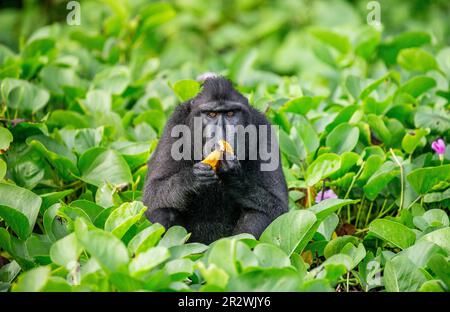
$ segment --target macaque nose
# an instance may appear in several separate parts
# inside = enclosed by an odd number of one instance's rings
[[[216,130],[215,139],[215,149],[220,149],[220,147],[219,142],[223,140],[227,142],[232,148],[234,148],[235,134],[235,128],[226,121],[224,116],[221,116],[218,121]]]
[[[215,132],[215,140],[214,145],[215,143],[215,149],[219,149],[220,148],[219,143],[220,140],[225,140],[227,139],[226,130],[224,119],[223,115],[222,117],[221,115],[218,119]]]

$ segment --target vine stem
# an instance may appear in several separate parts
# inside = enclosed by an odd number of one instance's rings
[[[352,179],[352,181],[344,197],[344,199],[347,199],[349,195],[352,188],[353,188],[354,184],[361,174],[363,170],[365,163],[366,162],[363,162],[359,170],[356,174]],[[347,218],[349,218],[350,213],[350,209],[348,206],[347,211]],[[337,212],[337,213],[339,216],[342,208],[343,207],[340,207]],[[350,223],[350,220],[347,221]]]
[[[354,176],[350,185],[344,197],[344,199],[347,199],[352,188],[353,188],[354,184],[361,174],[363,169],[365,165],[365,161],[361,166],[359,170],[355,176]]]
[[[350,272],[347,272],[346,281],[346,292],[349,292],[349,276]]]
[[[368,226],[367,225],[369,221],[372,210],[372,209],[374,202],[372,201],[369,207],[369,210],[368,210],[364,226]]]
[[[400,173],[401,191],[400,202],[399,209],[400,207],[398,214],[403,209],[404,195],[404,173],[403,166],[393,151],[392,147],[391,149],[390,147],[390,152],[393,157],[394,161],[396,162],[400,169]]]
[[[355,227],[357,227],[359,222],[359,217],[360,219],[361,212],[364,206],[365,195],[363,195],[361,203],[359,206],[359,207],[356,218],[355,223]]]

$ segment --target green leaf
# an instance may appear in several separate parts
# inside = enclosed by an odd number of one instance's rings
[[[306,156],[305,151],[300,149],[300,148],[290,137],[284,130],[279,130],[279,144],[281,152],[286,155],[289,159],[291,161],[295,163],[299,163],[302,158],[303,160]]]
[[[139,291],[144,289],[144,287],[143,283],[139,280],[132,277],[130,275],[119,272],[114,272],[109,275],[109,279],[113,285],[117,288],[118,291],[126,292]]]
[[[140,202],[135,201],[130,203],[128,202],[123,204],[112,212],[107,219],[105,223],[104,229],[119,238],[122,238],[129,229],[133,225],[141,218],[147,208]]]
[[[7,78],[2,81],[0,89],[3,100],[9,108],[15,109],[17,110],[30,112],[34,113],[40,110],[46,106],[50,98],[49,92],[34,85],[26,81],[15,79]]]
[[[281,248],[289,257],[297,249],[299,253],[309,241],[311,237],[309,231],[314,225],[317,219],[313,212],[303,210],[294,210],[280,216],[271,223],[264,231],[261,235],[260,240],[261,242],[275,245]]]
[[[318,278],[316,279],[308,280],[303,283],[300,288],[299,291],[304,292],[333,292],[335,288],[332,288],[328,279]]]
[[[229,278],[228,274],[222,269],[217,267],[215,264],[211,264],[206,268],[203,262],[197,262],[196,265],[202,276],[206,282],[208,286],[212,286],[220,288],[218,289],[220,290],[224,290],[228,282]]]
[[[364,164],[364,166],[363,170],[361,174],[357,180],[357,184],[361,186],[364,183],[381,167],[384,162],[385,158],[384,157],[384,152],[382,156],[374,154],[369,156]]]
[[[166,263],[164,268],[167,273],[167,274],[171,276],[172,280],[179,280],[181,281],[190,276],[193,274],[193,270],[194,262],[188,259],[176,259]]]
[[[135,254],[140,253],[148,249],[148,248],[156,246],[157,243],[161,237],[165,230],[163,226],[158,223],[155,223],[140,232],[130,240],[127,247],[131,254]]]
[[[189,257],[194,255],[194,256],[202,253],[208,249],[208,246],[200,243],[188,243],[182,245],[174,246],[170,248],[171,257],[175,259],[178,258]]]
[[[73,180],[75,175],[79,175],[78,169],[76,165],[77,160],[76,156],[63,145],[52,139],[46,136],[42,135],[35,136],[31,136],[26,140],[27,144],[33,147],[43,156],[49,161],[51,165],[55,167],[63,179],[68,180]]]
[[[0,215],[16,234],[22,239],[26,239],[31,233],[33,229],[41,206],[42,200],[39,196],[28,190],[14,185],[4,183],[0,183]]]
[[[10,144],[13,140],[13,137],[11,133],[8,129],[1,127],[0,128],[0,151],[5,151],[9,148]]]
[[[186,79],[187,80],[182,80],[178,81],[173,85],[173,89],[178,98],[183,102],[195,97],[200,90],[200,85],[197,81]]]
[[[366,255],[366,251],[363,244],[359,242],[358,246],[354,246],[354,244],[350,243],[348,243],[342,248],[341,253],[349,256],[352,260],[352,264],[351,269],[355,268],[365,257]]]
[[[340,155],[341,159],[341,164],[340,169],[331,175],[330,178],[332,180],[338,179],[348,173],[355,165],[359,165],[362,163],[362,159],[360,155],[354,152],[345,152]]]
[[[214,242],[214,243],[209,251],[209,255],[207,259],[209,265],[213,264],[222,269],[230,276],[236,276],[238,273],[236,262],[236,244],[237,240],[229,238],[224,238]]]
[[[326,199],[315,205],[312,206],[307,210],[314,213],[319,221],[322,221],[334,212],[335,212],[340,208],[346,205],[358,202],[358,200],[345,199],[341,199],[329,198],[331,199]]]
[[[375,236],[393,245],[402,249],[405,249],[413,245],[416,239],[415,233],[412,230],[400,223],[385,219],[376,219],[370,223],[369,228],[369,232]]]
[[[87,111],[94,115],[97,114],[107,113],[111,111],[111,96],[107,91],[101,90],[92,90],[88,92],[86,96],[86,100],[83,102],[85,107],[86,107]]]
[[[360,92],[361,94],[361,79],[357,76],[353,75],[349,75],[346,80],[345,83],[345,85],[348,91],[352,96],[354,100],[357,100],[359,97]]]
[[[8,264],[3,265],[0,269],[0,283],[2,282],[7,283],[11,283],[21,271],[21,269],[19,265],[16,261],[12,260],[14,261],[8,263]]]
[[[368,199],[373,200],[377,197],[380,192],[387,186],[389,182],[400,174],[400,170],[397,164],[394,163],[394,162],[388,161],[382,165],[378,169],[369,179],[363,188],[366,195]]]
[[[323,239],[327,241],[329,241],[331,238],[336,228],[339,223],[339,218],[336,213],[332,213],[322,221],[319,226],[317,230],[317,234],[320,234]]]
[[[131,76],[130,71],[126,66],[116,66],[110,67],[96,74],[93,81],[93,86],[94,88],[103,90],[111,94],[115,95],[119,95],[123,93],[128,86],[131,81]]]
[[[91,256],[95,258],[102,268],[108,272],[115,272],[117,271],[122,272],[126,271],[127,266],[129,262],[129,258],[127,250],[124,244],[116,237],[111,233],[97,229],[86,231],[77,230],[81,227],[78,222],[75,224],[76,228],[76,237],[83,247]]]
[[[450,270],[450,265],[446,257],[440,254],[434,254],[430,259],[427,264],[428,267],[443,281],[447,288],[448,290],[450,286],[450,277],[448,273]]]
[[[121,204],[123,202],[118,194],[118,188],[115,186],[109,183],[102,183],[97,189],[96,193],[95,194],[95,202],[100,206],[105,208],[114,207]]]
[[[173,227],[169,228],[163,237],[158,244],[158,246],[166,247],[168,248],[179,245],[184,244],[186,241],[190,236],[186,230],[186,229],[180,226],[171,226]]]
[[[73,189],[70,189],[62,191],[48,193],[44,194],[41,194],[40,197],[42,198],[41,213],[48,209],[51,206],[61,201],[68,195],[73,193],[74,191]]]
[[[400,256],[396,256],[387,262],[385,267],[384,272],[383,278],[386,291],[391,292],[395,292],[418,291],[422,284],[426,282],[426,278],[420,269],[415,266],[407,257],[398,255]]]
[[[301,142],[298,142],[303,145],[303,147],[299,146],[300,148],[305,150],[306,154],[313,154],[317,149],[320,145],[319,137],[314,129],[306,119],[305,117],[301,116],[297,116],[297,121],[299,123],[295,125],[295,128],[297,135]]]
[[[435,244],[427,240],[418,240],[415,244],[399,253],[408,257],[417,267],[421,268],[425,268],[430,259],[435,255],[445,253],[442,248]]]
[[[421,194],[425,194],[431,191],[436,187],[438,187],[441,183],[445,182],[450,183],[450,165],[443,165],[443,166],[420,168],[414,170],[407,175],[407,179],[409,183],[416,193]]]
[[[22,56],[25,58],[29,58],[46,55],[54,48],[56,44],[54,38],[45,37],[43,38],[34,38],[33,40],[29,39],[25,45],[22,52]]]
[[[294,114],[305,115],[315,106],[315,103],[312,97],[308,96],[304,96],[296,98],[290,100],[283,104],[283,105],[280,109],[280,111],[294,113]]]
[[[80,200],[71,201],[70,206],[79,208],[83,210],[89,217],[92,222],[94,222],[96,218],[100,213],[104,211],[104,208],[92,202],[87,200],[79,199]]]
[[[447,228],[442,228],[431,232],[421,237],[419,241],[423,241],[424,240],[429,241],[439,246],[444,249],[447,253],[450,253],[450,227],[445,227]]]
[[[417,76],[412,78],[403,84],[398,90],[398,92],[404,92],[416,98],[430,89],[436,86],[436,81],[432,78],[425,76]]]
[[[3,159],[0,159],[0,180],[1,182],[4,178],[6,174],[7,170],[7,166]]]
[[[122,155],[129,165],[131,170],[133,170],[146,163],[149,158],[150,154],[151,144],[148,142],[138,142],[120,141],[112,143],[111,147],[116,150]]]
[[[359,105],[349,105],[351,106],[342,107],[344,108],[340,109],[337,115],[332,122],[327,125],[326,125],[325,129],[327,133],[329,133],[337,126],[342,123],[349,122],[355,114],[359,111],[360,107]]]
[[[385,83],[389,81],[389,78],[391,78],[391,72],[388,73],[380,78],[370,83],[362,89],[359,95],[359,96],[361,99],[365,99],[375,90],[384,82]]]
[[[429,53],[419,48],[410,48],[400,51],[397,57],[397,61],[400,66],[409,71],[415,71],[424,73],[430,70],[439,69],[438,65],[434,57]]]
[[[432,109],[431,107],[420,106],[418,107],[414,117],[414,123],[416,127],[421,128],[429,128],[433,131],[440,133],[444,133],[450,130],[450,114],[448,111],[436,109]]]
[[[257,257],[255,253],[252,252],[250,247],[242,241],[238,241],[236,247],[236,259],[237,265],[241,272],[244,272],[249,271],[259,266],[259,262]],[[274,246],[273,245],[269,245],[261,243],[264,245],[270,246]],[[270,258],[267,260],[270,261]],[[290,262],[289,260],[289,264],[290,266]],[[279,250],[281,249],[276,249]],[[282,251],[281,252],[284,254]]]
[[[424,231],[429,227],[445,227],[449,226],[449,219],[445,211],[444,211],[440,209],[430,209],[425,212],[422,216],[415,216],[413,220],[415,226],[416,225],[420,230]]]
[[[75,87],[82,86],[83,84],[80,79],[72,68],[66,68],[49,65],[51,66],[46,66],[40,71],[39,76],[43,83],[46,88],[52,93],[63,96],[65,91],[63,87]]]
[[[99,127],[95,129],[88,128],[84,129],[80,129],[74,130],[73,146],[80,155],[90,148],[99,146],[102,141],[104,133],[104,127]],[[68,145],[67,141],[64,142]]]
[[[65,226],[59,222],[55,221],[61,209],[61,204],[57,202],[44,211],[43,224],[45,233],[52,242],[67,235],[67,230]]]
[[[134,119],[133,123],[134,125],[138,125],[144,122],[151,126],[154,130],[158,131],[158,133],[162,133],[163,130],[166,122],[166,116],[163,111],[151,109],[153,110],[148,110],[140,114]]]
[[[373,114],[369,114],[367,117],[367,121],[370,127],[374,134],[380,141],[386,145],[389,145],[391,141],[391,134],[389,130],[386,126],[381,116],[378,116]]]
[[[57,241],[51,246],[50,253],[51,260],[58,265],[66,267],[68,270],[73,269],[73,267],[81,253],[82,249],[80,245],[77,240],[75,233],[72,233]]]
[[[265,292],[270,291],[274,292],[289,291],[296,291],[299,289],[301,281],[297,272],[289,268],[269,268],[269,269],[253,271],[245,273],[230,279],[227,287],[227,291],[250,292]]]
[[[331,282],[331,283],[335,283],[344,273],[350,271],[353,265],[353,261],[351,257],[345,254],[335,254],[329,258],[324,262],[323,262],[321,266],[324,269],[316,276],[319,278],[325,278]]]
[[[308,166],[306,173],[306,178],[305,180],[308,186],[313,186],[320,181],[325,178],[329,176],[335,172],[340,168],[341,160],[339,156],[335,154],[329,153],[320,155],[312,164]]]
[[[337,237],[329,242],[326,246],[324,250],[324,255],[327,259],[336,254],[339,254],[344,246],[345,246],[349,243],[356,245],[358,244],[358,238],[351,236],[347,235],[343,235],[345,236],[341,236]]]
[[[130,170],[125,160],[116,151],[100,147],[87,150],[79,159],[78,166],[81,173],[81,180],[99,187],[104,182],[108,182],[114,185],[128,184],[132,182],[132,178]]]
[[[450,188],[442,192],[437,192],[429,193],[424,196],[424,202],[427,203],[439,202],[450,198]]]
[[[17,283],[12,287],[12,291],[17,292],[35,292],[42,291],[46,285],[50,277],[51,271],[49,267],[45,266],[41,266],[26,272],[20,276]]]
[[[442,292],[446,291],[442,288],[442,285],[440,281],[438,280],[428,280],[420,287],[419,292]]]
[[[346,53],[350,51],[351,45],[349,40],[347,37],[336,32],[335,32],[325,29],[318,28],[314,28],[310,30],[311,34],[320,40],[324,43],[331,46],[337,50],[342,53]]]
[[[264,243],[260,243],[255,247],[253,252],[257,257],[259,263],[261,267],[275,267],[279,268],[286,267],[290,267],[291,263],[289,258],[284,251],[277,247],[273,245]]]
[[[86,116],[80,114],[74,111],[54,110],[51,114],[48,120],[47,124],[56,126],[60,127],[71,126],[74,128],[89,128],[89,122],[86,118]]]
[[[137,254],[135,258],[130,262],[129,269],[131,275],[135,277],[141,277],[153,269],[153,268],[162,263],[170,257],[170,253],[166,247],[157,246],[159,247],[152,247],[141,253]]]
[[[400,34],[383,43],[380,47],[380,55],[384,60],[387,65],[392,65],[396,63],[397,55],[402,49],[414,47],[418,47],[426,44],[431,43],[431,36],[427,32],[419,31],[407,31]]]
[[[327,137],[326,142],[326,146],[330,147],[331,151],[337,154],[341,154],[345,152],[349,152],[353,150],[358,142],[359,136],[359,129],[356,127],[354,127],[347,123],[342,123],[332,130],[332,131]]]
[[[403,150],[409,154],[411,154],[418,146],[423,145],[426,141],[424,138],[429,134],[429,130],[427,129],[416,129],[418,130],[413,130],[406,133],[402,140],[402,146]]]

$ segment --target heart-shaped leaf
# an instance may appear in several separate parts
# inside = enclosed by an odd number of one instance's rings
[[[14,185],[4,183],[0,183],[0,215],[21,239],[26,239],[31,233],[33,229],[41,206],[42,200],[39,196],[28,190]]]

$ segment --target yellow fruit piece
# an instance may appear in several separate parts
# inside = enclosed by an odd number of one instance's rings
[[[202,163],[208,164],[216,171],[218,168],[219,161],[221,156],[223,152],[220,151],[220,150],[216,150],[212,152],[203,160],[202,159]]]
[[[227,141],[223,140],[219,140],[218,145],[219,143],[219,149],[212,152],[203,160],[202,159],[202,163],[209,164],[213,169],[213,170],[217,171],[219,164],[220,159],[222,155],[224,152],[232,154],[234,154],[233,148],[231,146]]]
[[[220,148],[221,151],[226,152],[232,154],[234,154],[234,151],[230,144],[227,141],[223,140],[219,140],[219,144]]]

